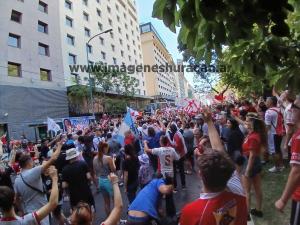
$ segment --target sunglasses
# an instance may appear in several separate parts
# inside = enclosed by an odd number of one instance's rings
[[[300,110],[300,107],[293,103],[291,107],[292,108]]]

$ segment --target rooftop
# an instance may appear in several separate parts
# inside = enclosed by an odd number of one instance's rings
[[[140,24],[140,30],[141,34],[149,32],[153,32],[158,39],[165,48],[166,46],[166,44],[165,43],[154,27],[151,22],[147,22],[149,23]]]

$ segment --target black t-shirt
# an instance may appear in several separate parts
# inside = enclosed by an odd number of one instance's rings
[[[62,151],[57,159],[54,164],[54,165],[56,168],[58,172],[58,174],[62,173],[63,168],[67,165],[68,165],[68,161],[66,159],[66,152],[64,151]]]
[[[87,178],[86,174],[89,172],[87,164],[83,161],[76,161],[64,167],[62,171],[62,181],[67,182],[68,184],[68,188],[70,195],[70,202],[72,207],[76,206],[78,202],[82,201],[87,203],[91,205],[95,205],[93,196],[91,190],[89,186],[89,181]]]
[[[138,158],[134,159],[130,158],[126,158],[123,165],[123,169],[124,171],[128,171],[128,180],[127,184],[128,186],[137,182],[138,180],[138,173],[140,164],[139,163]]]
[[[4,170],[0,169],[0,186],[7,186],[11,188],[12,190],[13,188],[13,187],[10,175],[13,173],[13,169],[10,167],[5,168]]]

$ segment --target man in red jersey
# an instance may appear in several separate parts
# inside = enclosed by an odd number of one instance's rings
[[[291,163],[291,168],[287,182],[284,190],[280,199],[276,201],[275,206],[278,210],[282,212],[289,199],[292,197],[292,207],[290,221],[290,225],[300,224],[300,183],[299,185],[300,179],[300,96],[298,96],[294,103],[291,107],[292,111],[293,119],[295,123],[297,130],[294,134],[291,140],[291,158],[290,165]]]
[[[205,109],[204,116],[208,125],[210,142],[214,151],[206,152],[199,157],[198,163],[200,176],[204,186],[199,199],[186,205],[181,212],[180,225],[246,225],[248,213],[247,212],[246,199],[244,195],[239,176],[236,173],[234,164],[224,151],[224,148],[211,118],[211,114],[209,110]]]

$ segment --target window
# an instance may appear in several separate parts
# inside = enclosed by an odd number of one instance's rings
[[[100,4],[100,0],[96,0],[98,4],[99,2]]]
[[[97,14],[100,18],[101,16],[101,12],[98,8],[97,10]]]
[[[128,58],[130,62],[131,60],[131,56],[129,54]]]
[[[113,32],[110,32],[111,39],[112,38],[114,38]]]
[[[121,50],[121,56],[124,57],[124,52],[125,51]]]
[[[45,44],[41,43],[39,43],[39,53],[40,55],[49,56],[49,46]]]
[[[92,46],[88,44],[87,43],[86,49],[87,47],[87,51],[88,53],[92,53]]]
[[[129,40],[129,36],[130,35],[126,34],[126,39]]]
[[[20,23],[22,22],[22,13],[18,12],[19,11],[12,10],[11,16],[11,20],[15,22]]]
[[[68,34],[67,37],[67,43],[70,45],[74,46],[75,44],[75,38],[72,36]]]
[[[111,45],[112,51],[115,51],[115,45]]]
[[[106,53],[105,52],[101,52],[102,59],[105,60],[106,58]]]
[[[128,45],[127,44],[127,49],[130,50],[130,46]]]
[[[135,41],[133,39],[133,45],[135,45]]]
[[[107,7],[108,13],[111,13],[111,8],[109,7]]]
[[[66,25],[70,27],[73,27],[73,19],[69,17],[66,17]]]
[[[132,29],[131,31],[132,35],[134,35],[134,31]]]
[[[82,0],[83,4],[87,6],[88,6],[88,0]]]
[[[104,45],[104,39],[101,37],[99,38],[100,40],[101,45]]]
[[[144,81],[142,82],[143,86],[145,86],[145,82]]]
[[[117,21],[120,22],[120,18],[121,17],[117,16]]]
[[[10,62],[8,62],[8,76],[17,77],[21,77],[21,64]]]
[[[125,28],[128,29],[128,26],[125,22]]]
[[[39,1],[39,6],[38,7],[39,11],[46,13],[48,13],[48,5],[45,3],[41,1]]]
[[[121,39],[119,39],[120,45],[123,45],[123,40]]]
[[[108,21],[110,26],[112,26],[112,20],[110,18]]]
[[[116,3],[115,7],[116,6],[117,11],[119,11],[119,7]]]
[[[146,95],[146,91],[144,89],[144,95]]]
[[[113,58],[113,62],[115,66],[117,63],[117,59],[115,58]]]
[[[90,37],[90,30],[88,28],[84,28],[85,34],[85,36]]]
[[[130,24],[132,27],[133,23],[132,20],[130,20]]]
[[[72,2],[68,0],[65,0],[65,7],[71,10],[72,8]]]
[[[40,72],[40,79],[43,81],[51,81],[51,71],[46,69],[42,69],[41,67]]]
[[[126,19],[126,13],[123,14],[125,19]]]
[[[39,21],[38,22],[38,31],[44,33],[48,33],[48,25],[46,23]]]
[[[76,55],[70,54],[69,55],[68,60],[70,65],[75,64],[76,64]]]
[[[89,21],[89,15],[85,12],[83,12],[83,16],[84,20]]]
[[[21,47],[21,37],[18,35],[14,35],[16,34],[9,33],[8,44],[9,46],[19,48]]]
[[[121,35],[122,31],[121,33],[121,29],[122,28],[118,27],[118,31]]]
[[[103,26],[99,21],[98,23],[98,27],[101,32],[103,30]]]

